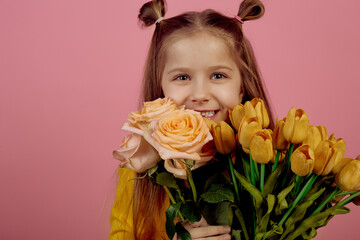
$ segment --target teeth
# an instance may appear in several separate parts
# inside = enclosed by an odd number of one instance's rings
[[[208,112],[201,112],[201,115],[204,117],[210,117],[215,115],[215,111],[210,111]]]

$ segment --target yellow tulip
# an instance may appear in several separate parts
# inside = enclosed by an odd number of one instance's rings
[[[335,160],[335,166],[343,157],[345,152],[346,146],[345,141],[341,138],[337,139],[333,137],[329,138],[329,140],[334,144],[334,148],[337,155],[336,159]]]
[[[313,150],[315,150],[321,141],[329,139],[326,129],[324,126],[315,126],[311,125],[308,129],[307,133],[307,137],[305,139],[302,143],[303,144],[310,145]]]
[[[250,118],[258,117],[261,127],[264,128],[268,127],[270,121],[269,118],[265,105],[262,99],[258,98],[254,98],[250,101],[247,101],[244,105],[245,111],[245,115]]]
[[[353,160],[350,158],[342,158],[339,162],[335,164],[334,168],[331,171],[331,173],[335,175],[339,173],[345,166],[346,165]]]
[[[221,121],[215,125],[211,125],[211,132],[213,136],[216,148],[219,152],[223,154],[227,154],[231,152],[235,149],[236,145],[236,141],[235,134],[233,130],[226,122],[222,121]]]
[[[229,109],[229,117],[233,127],[234,127],[236,131],[239,131],[239,128],[242,121],[245,115],[245,110],[243,105],[241,104],[240,104],[236,106],[232,109],[233,110]]]
[[[339,158],[342,158],[343,156],[338,150],[334,148],[334,143],[329,140],[325,140],[320,142],[320,143],[314,152],[315,152],[315,161],[314,172],[318,175],[325,175],[329,174],[339,160]]]
[[[360,161],[355,160],[350,162],[336,175],[335,180],[338,187],[343,191],[351,191],[357,187],[357,186],[360,182]]]
[[[308,145],[303,145],[299,147],[292,153],[290,160],[291,162],[291,169],[296,175],[301,176],[305,176],[313,171],[315,162],[315,157],[314,152],[310,146]]]
[[[280,120],[276,119],[276,122],[273,135],[273,145],[275,149],[280,150],[282,151],[287,149],[289,144],[287,140],[285,139],[283,134],[283,130],[285,123],[284,119],[279,121]]]
[[[243,149],[246,153],[250,153],[249,152],[250,141],[251,141],[253,136],[258,132],[262,130],[262,128],[257,117],[253,118],[249,118],[245,117],[242,122],[239,128],[239,131],[237,135],[238,136],[238,140]]]
[[[211,131],[212,127],[212,126],[216,126],[216,122],[212,120],[205,117],[203,117],[203,119],[205,122],[209,130]]]
[[[360,155],[359,155],[354,159],[359,160],[360,160]]]
[[[253,160],[258,163],[263,164],[267,164],[273,157],[273,148],[272,141],[271,132],[266,129],[265,128],[264,130],[257,132],[252,139],[250,143],[250,150]]]
[[[300,109],[296,110],[293,106],[289,111],[287,116],[285,122],[283,133],[286,140],[294,144],[296,144],[300,143],[306,138],[309,125],[309,119],[304,110]]]

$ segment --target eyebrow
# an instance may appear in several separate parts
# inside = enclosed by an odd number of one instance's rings
[[[211,71],[213,71],[217,69],[226,69],[230,71],[234,71],[232,70],[234,69],[224,65],[214,65],[216,66],[212,66],[208,68]],[[172,69],[166,73],[169,74],[170,74],[177,71],[181,72],[185,72],[189,71],[189,68],[181,67],[180,68],[176,68]]]

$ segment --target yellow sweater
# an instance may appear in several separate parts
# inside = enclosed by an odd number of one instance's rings
[[[119,168],[119,171],[118,171],[120,178],[117,188],[116,195],[116,199],[113,205],[110,218],[111,227],[111,231],[109,236],[109,240],[135,240],[133,232],[137,230],[133,226],[133,206],[132,197],[134,185],[134,181],[128,181],[133,178],[137,175],[131,170],[123,168]],[[168,238],[165,232],[160,231],[151,239],[157,240],[168,239]],[[165,222],[158,222],[157,225],[157,229],[164,229]],[[169,207],[169,201],[167,197],[165,204]]]

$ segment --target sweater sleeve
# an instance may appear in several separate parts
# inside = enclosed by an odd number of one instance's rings
[[[109,235],[109,240],[134,240],[133,231],[133,203],[132,198],[134,183],[134,181],[128,181],[135,177],[135,173],[131,170],[124,168],[119,168],[118,172],[120,177],[116,192],[116,199],[113,205],[111,212],[110,221],[111,227],[111,231]]]

